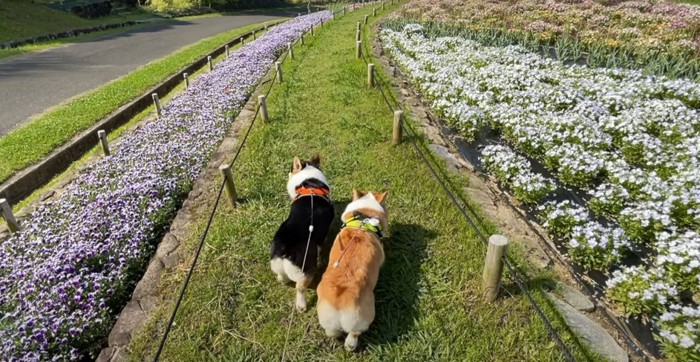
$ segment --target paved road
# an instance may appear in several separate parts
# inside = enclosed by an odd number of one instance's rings
[[[0,59],[0,135],[4,135],[31,117],[65,101],[72,97],[102,85],[154,60],[165,56],[182,47],[202,39],[228,30],[290,14],[290,12],[268,13],[251,13],[194,19],[185,21],[177,20],[154,23],[153,25],[130,30],[122,33],[51,49],[43,52],[31,53]]]

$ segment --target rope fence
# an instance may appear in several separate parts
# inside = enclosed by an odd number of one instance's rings
[[[153,360],[154,362],[158,361],[163,350],[179,309],[183,300],[207,237],[220,203],[224,189],[230,189],[229,194],[235,206],[235,189],[233,186],[232,174],[230,171],[238,159],[254,126],[262,107],[264,103],[258,102],[253,118],[245,133],[233,158],[230,163],[221,165],[220,170],[222,170],[223,178],[219,185],[214,205],[209,215],[206,227],[201,236],[191,264],[189,268],[173,310],[170,316],[160,343]],[[281,79],[281,68],[272,63],[275,70],[274,74],[270,79],[270,85],[264,95],[260,95],[264,99],[269,95],[275,83],[275,79]],[[300,42],[303,37],[309,33],[313,33],[313,28],[317,25],[322,25],[323,21],[312,26],[309,31],[305,32],[298,38],[294,42],[290,43],[290,48]],[[276,63],[283,63],[288,56],[293,53],[288,49],[280,59]],[[343,9],[333,12],[334,16],[339,12]]]
[[[405,133],[411,144],[423,162],[428,168],[433,176],[439,184],[455,207],[459,210],[464,219],[468,222],[482,242],[492,250],[493,240],[491,244],[477,224],[437,172],[426,156],[427,150],[424,152],[419,145],[415,131],[409,126],[407,122],[398,122],[402,133]],[[506,268],[510,277],[525,296],[547,329],[550,335],[563,353],[568,361],[577,361],[570,349],[564,342],[547,317],[538,303],[532,296],[526,284],[520,277],[516,269],[506,255],[495,258],[503,264]],[[368,60],[364,53],[370,54],[365,43],[364,52],[362,48],[362,40],[357,40],[356,52],[368,67],[368,83],[371,78],[370,86],[377,89],[382,96],[389,111],[393,114],[397,111],[404,111],[399,102],[394,98],[395,106],[393,106],[387,95],[388,89],[385,93],[384,87],[388,88],[374,66]],[[362,32],[365,27],[363,23],[358,22],[358,31]],[[495,285],[500,289],[500,282]],[[490,266],[486,264],[486,270]],[[396,122],[394,129],[397,130]],[[489,256],[487,253],[487,261]]]

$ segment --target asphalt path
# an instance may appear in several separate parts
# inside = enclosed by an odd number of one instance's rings
[[[228,30],[272,19],[276,17],[296,14],[290,11],[279,11],[275,12],[253,13],[248,12],[240,15],[229,15],[181,20],[160,21],[146,26],[136,28],[117,34],[37,52],[0,59],[0,136],[5,134],[33,117],[75,96],[100,86],[124,75],[152,61],[163,57],[182,47]]]

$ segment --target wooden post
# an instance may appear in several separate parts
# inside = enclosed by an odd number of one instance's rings
[[[361,31],[361,22],[357,22],[357,30],[358,32]]]
[[[492,235],[489,239],[483,274],[483,297],[486,302],[492,302],[497,298],[501,283],[503,264],[503,260],[502,259],[506,252],[508,243],[508,239],[502,235]]]
[[[361,47],[362,41],[357,41],[356,44],[356,57],[357,59],[361,59],[361,55],[362,55],[361,51]]]
[[[279,83],[283,83],[283,76],[281,66],[281,62],[275,62],[276,71],[277,75],[277,79]]]
[[[265,24],[264,27],[265,32],[268,28],[268,24]]]
[[[365,15],[364,19],[364,23],[365,25],[368,24],[369,15]]]
[[[367,78],[368,88],[372,88],[374,85],[374,64],[370,63],[368,65],[368,69]]]
[[[185,82],[186,89],[189,88],[189,82],[188,73],[183,73],[184,82]]]
[[[300,38],[300,42],[302,46],[303,45],[305,44],[304,38],[304,34],[302,34]]]
[[[223,164],[219,166],[219,169],[225,184],[225,188],[230,200],[233,207],[236,207],[237,199],[237,194],[235,188],[234,179],[231,168],[228,164]]]
[[[378,9],[374,8],[372,14],[373,17],[376,17],[376,10]]]
[[[292,44],[289,42],[288,41],[287,45],[290,59],[294,60],[294,56]]]
[[[254,29],[252,32],[252,37],[254,41],[256,38],[256,32]]]
[[[103,130],[98,130],[97,134],[101,144],[103,152],[105,156],[109,156],[110,152],[107,139],[106,138],[106,132]]]
[[[402,140],[403,127],[404,117],[403,111],[399,110],[394,111],[393,134],[393,145],[397,145],[401,144]]]
[[[213,71],[213,67],[212,58],[211,56],[208,56],[207,59],[209,67],[209,70],[210,72]]]
[[[360,41],[361,39],[361,35],[362,33],[360,29],[359,28],[356,32],[356,41]]]
[[[230,56],[229,47],[228,43],[226,46],[225,44],[225,52],[226,58],[229,58]]]
[[[266,96],[264,95],[259,95],[258,98],[258,102],[259,104],[261,117],[264,122],[268,122],[269,120],[269,116],[266,101]]]
[[[20,224],[16,219],[13,213],[12,209],[6,199],[2,198],[0,201],[0,207],[8,228],[10,232],[14,233],[20,230]]]
[[[383,0],[381,4],[381,9],[384,10],[385,10],[385,4]]]
[[[245,40],[242,36],[240,39],[241,46],[242,48],[245,44]]]
[[[158,118],[160,118],[162,114],[162,110],[158,95],[157,93],[152,93],[152,98],[154,102],[154,106],[155,105]]]
[[[311,26],[310,31],[310,33],[313,37],[314,35],[314,30],[315,26]]]

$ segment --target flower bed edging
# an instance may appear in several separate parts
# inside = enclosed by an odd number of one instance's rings
[[[247,127],[253,119],[257,103],[257,90],[250,98],[233,123],[232,127],[211,159],[206,169],[199,176],[183,205],[170,226],[169,232],[165,234],[159,244],[155,254],[142,278],[136,286],[131,299],[121,312],[109,335],[107,347],[102,350],[96,361],[100,362],[129,360],[129,352],[126,348],[134,336],[151,316],[160,301],[159,284],[163,273],[170,273],[185,260],[180,242],[192,235],[191,221],[209,212],[214,203],[216,196],[216,187],[220,181],[218,167],[225,162],[230,162],[226,159],[236,151],[238,137]]]
[[[524,249],[524,256],[536,267],[541,270],[556,270],[561,279],[558,281],[569,286],[569,292],[578,293],[577,298],[583,298],[594,303],[593,309],[580,309],[586,317],[603,327],[629,355],[643,358],[644,354],[634,340],[625,337],[623,330],[631,330],[625,320],[617,317],[608,305],[594,296],[594,289],[578,277],[567,263],[557,253],[556,246],[542,226],[528,217],[526,212],[518,207],[512,196],[501,190],[496,182],[479,169],[477,157],[469,153],[463,153],[465,144],[461,136],[435,115],[421,93],[413,87],[408,77],[399,70],[397,63],[385,52],[378,38],[373,41],[373,51],[387,78],[392,80],[390,85],[399,102],[405,105],[406,117],[416,120],[426,138],[432,143],[428,147],[447,164],[449,170],[468,178],[467,185],[461,188],[472,201],[479,206],[479,210],[489,221],[497,224],[498,230]],[[557,292],[547,292],[547,297],[560,299],[573,306],[573,301],[557,290]]]
[[[33,222],[25,223],[24,229],[0,245],[0,334],[2,354],[12,360],[69,359],[81,359],[94,349],[112,324],[113,315],[130,292],[154,248],[153,243],[169,225],[181,203],[230,127],[233,114],[238,112],[259,80],[268,72],[276,57],[293,41],[312,26],[331,17],[330,12],[326,11],[293,19],[269,31],[259,39],[236,51],[211,72],[198,77],[186,92],[175,98],[165,107],[159,119],[124,137],[118,149],[92,166],[70,185],[60,199],[42,205],[32,216]]]

